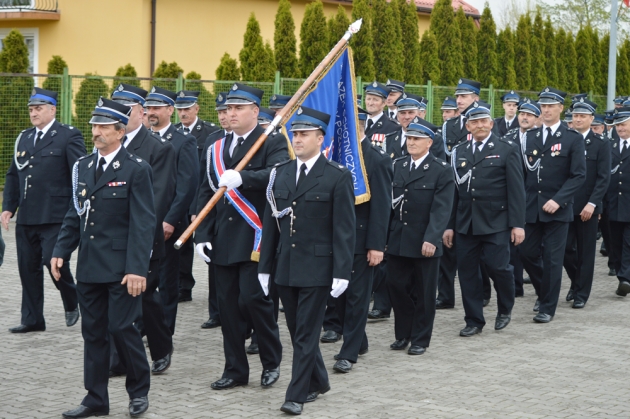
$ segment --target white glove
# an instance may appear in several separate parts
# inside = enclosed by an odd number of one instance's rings
[[[223,187],[223,186],[227,187],[227,192],[242,185],[242,178],[239,172],[231,169],[225,171],[219,180],[219,187]]]
[[[265,296],[268,296],[269,292],[269,286],[268,288],[269,282],[270,274],[263,273],[259,273],[258,275],[258,279],[264,292]]]
[[[209,249],[207,250],[212,250],[212,245],[208,242],[204,242],[206,243],[200,243],[196,244],[195,248],[197,253],[206,263],[210,263],[211,261],[210,257],[207,256],[205,252],[205,248]]]
[[[333,298],[337,298],[342,294],[344,293],[347,288],[349,284],[349,281],[344,279],[333,278],[332,290],[330,294]]]

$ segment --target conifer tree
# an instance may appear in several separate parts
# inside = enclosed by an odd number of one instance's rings
[[[89,121],[91,118],[91,114],[95,107],[100,97],[109,97],[109,88],[102,78],[98,77],[93,77],[97,75],[88,72],[80,85],[75,97],[74,102],[76,115],[73,120],[75,126],[83,133],[86,140],[86,149],[91,150],[93,146],[90,139],[91,128]]]
[[[3,47],[2,51],[0,51],[0,72],[9,73],[27,73],[29,66],[29,57],[28,50],[22,34],[17,30],[13,28],[2,41]]]
[[[459,78],[466,75],[463,66],[462,54],[461,33],[459,29],[455,24],[455,16],[451,0],[438,0],[435,4],[430,19],[431,23],[430,30],[433,34],[437,42],[438,48],[438,56],[440,68],[440,77],[439,84],[443,85],[452,86],[456,85]]]
[[[353,0],[352,21],[363,19],[361,30],[351,38],[350,45],[353,51],[353,55],[355,71],[356,76],[360,76],[364,80],[375,80],[372,26],[372,11],[369,5],[369,0]]]
[[[630,42],[626,39],[619,50],[617,61],[616,88],[616,95],[628,95],[630,92]]]
[[[301,77],[307,77],[312,72],[325,56],[327,52],[328,39],[325,33],[327,26],[322,4],[321,0],[317,0],[314,2],[307,4],[300,31],[300,44],[299,67]]]
[[[566,53],[565,69],[566,75],[566,91],[569,93],[579,93],[579,84],[577,67],[576,63],[578,63],[576,50],[575,47],[575,41],[572,34],[568,33],[566,39],[565,43]]]
[[[600,80],[607,77],[607,74],[602,74],[601,71],[602,68],[601,61],[603,58],[602,50],[600,48],[600,41],[598,33],[590,25],[587,27],[590,40],[592,48],[591,52],[592,54],[592,62],[591,71],[593,75],[593,90],[594,94],[606,94],[606,92],[600,92]]]
[[[389,3],[385,0],[374,0],[373,4],[374,16],[379,16],[378,30],[373,32],[374,42],[374,63],[377,80],[385,81],[389,78],[400,80],[404,77],[404,59],[403,55],[401,34],[399,26],[399,22],[395,20],[396,12],[394,9],[396,6],[396,2]]]
[[[216,80],[229,81],[236,81],[240,80],[240,72],[237,60],[232,58],[227,52],[222,57],[219,65],[215,71],[215,76]]]
[[[478,61],[477,35],[478,35],[476,28],[472,20],[467,18],[461,6],[456,13],[455,24],[459,27],[461,32],[463,68],[467,78],[477,80]]]
[[[531,72],[531,88],[534,90],[540,90],[547,86],[546,70],[544,65],[539,65],[540,62],[545,62],[543,42],[536,35],[531,38],[532,65]]]
[[[183,74],[183,69],[175,62],[167,63],[163,60],[158,66],[154,72],[153,75],[152,85],[158,87],[166,89],[172,91],[176,91],[177,86],[175,80],[154,80],[157,79],[175,79],[179,77],[179,74]]]
[[[484,87],[488,87],[491,84],[497,83],[495,75],[498,66],[497,57],[497,44],[496,25],[493,18],[488,4],[486,2],[480,21],[480,29],[477,38],[477,48],[479,52],[478,67],[479,80]]]
[[[403,79],[409,84],[422,84],[422,63],[420,59],[420,42],[417,13],[415,3],[404,0],[398,0],[398,5],[401,16],[400,26],[402,36],[404,63],[404,74]]]
[[[531,20],[529,15],[525,14],[520,17],[517,27],[515,47],[515,68],[517,76],[517,87],[521,90],[529,90],[532,88],[531,83],[531,69],[532,65],[531,60],[530,44],[531,32]]]
[[[566,64],[566,41],[567,35],[563,28],[559,28],[557,32],[555,37],[556,53],[557,77],[557,82],[555,86],[551,86],[561,90],[566,91],[567,87],[567,74],[565,70]]]
[[[605,33],[602,37],[600,41],[599,48],[601,52],[602,56],[600,63],[600,73],[602,76],[600,79],[596,80],[600,94],[607,94],[608,84],[608,50],[610,41],[610,37],[609,33]]]
[[[424,84],[430,79],[433,83],[438,83],[440,79],[440,69],[437,42],[432,32],[428,30],[426,30],[423,35],[421,42],[421,47],[420,58],[423,64],[423,77],[421,83]]]
[[[47,67],[47,74],[59,75],[63,74],[64,69],[67,68],[67,64],[61,56],[55,55],[48,61]],[[42,87],[45,89],[57,92],[57,93],[61,93],[62,82],[61,78],[57,77],[48,77],[43,83]]]
[[[516,74],[514,66],[515,61],[514,44],[514,38],[511,30],[508,25],[504,30],[499,33],[497,44],[498,58],[499,66],[498,64],[497,87],[504,89],[515,89],[517,85],[516,78]]]
[[[137,72],[135,68],[129,63],[126,65],[118,68],[112,83],[112,88],[115,89],[120,83],[124,83],[130,85],[136,86],[137,87],[141,87],[140,80],[136,79],[121,79],[121,77],[137,77]]]
[[[216,114],[214,110],[215,106],[214,98],[210,92],[201,81],[201,75],[194,71],[192,71],[185,75],[184,84],[184,89],[186,90],[199,92],[198,101],[199,108],[198,117],[203,120],[208,121],[213,121]]]
[[[339,5],[338,8],[337,13],[329,19],[328,24],[328,44],[327,48],[329,52],[347,31],[350,24],[350,21],[347,15],[343,6]]]
[[[547,17],[544,26],[543,36],[545,40],[545,68],[547,80],[547,84],[551,86],[557,86],[558,81],[557,58],[555,36],[555,32],[549,17]]]
[[[276,67],[282,77],[289,78],[294,78],[299,77],[297,55],[297,41],[295,35],[295,25],[293,17],[291,13],[291,5],[289,0],[280,0],[275,20],[274,43]]]
[[[270,71],[269,65],[273,60],[273,54],[270,58],[267,50],[266,52],[260,30],[260,26],[253,12],[250,16],[244,36],[243,47],[239,53],[241,76],[242,80],[247,81],[269,81],[269,74],[271,71],[271,82],[274,78],[273,73],[275,73],[275,64]]]
[[[575,42],[576,56],[577,57],[576,66],[579,92],[587,93],[592,91],[594,87],[593,64],[592,51],[594,47],[591,42],[590,29],[590,25],[579,29]]]

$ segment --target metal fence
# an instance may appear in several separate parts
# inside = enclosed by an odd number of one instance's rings
[[[200,91],[200,119],[218,123],[217,115],[215,111],[215,98],[219,92],[228,92],[234,81],[187,80],[182,77],[175,79],[137,78],[102,76],[79,76],[69,75],[67,71],[62,75],[30,74],[12,74],[0,73],[0,186],[4,185],[4,176],[11,162],[15,139],[22,130],[31,126],[26,105],[34,85],[58,92],[57,118],[60,122],[72,125],[81,130],[86,140],[86,149],[91,150],[91,129],[88,123],[92,111],[100,96],[109,97],[111,93],[120,82],[132,84],[149,91],[153,85],[175,91],[183,89]],[[441,105],[445,97],[454,95],[455,87],[435,86],[429,81],[426,85],[406,85],[406,91],[427,97],[428,105],[426,119],[438,125],[442,125]],[[282,78],[277,74],[274,82],[243,82],[249,85],[262,89],[265,93],[261,104],[266,107],[273,94],[293,95],[305,80]],[[480,97],[492,105],[492,113],[496,116],[504,115],[500,98],[506,91],[491,87],[482,90]],[[591,100],[598,104],[602,113],[606,106],[606,96],[590,95]],[[522,96],[537,98],[537,92],[516,91]],[[358,77],[357,82],[358,93],[362,95],[364,84]],[[173,112],[172,122],[178,122],[177,113]]]

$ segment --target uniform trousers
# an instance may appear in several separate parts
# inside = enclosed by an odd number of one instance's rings
[[[345,359],[353,363],[357,362],[359,351],[364,350],[368,348],[368,340],[365,331],[370,300],[373,276],[375,268],[369,266],[367,259],[366,254],[355,254],[354,257],[352,275],[347,290],[337,298],[336,306],[338,317],[343,323],[343,344],[339,354],[340,359]]]
[[[325,310],[327,298],[330,294],[330,287],[323,286],[309,287],[294,287],[277,285],[279,295],[285,311],[286,322],[290,333],[293,349],[292,376],[284,400],[305,404],[308,393],[325,389],[329,383],[327,373],[319,346],[319,338]]]
[[[611,247],[607,250],[614,253],[615,267],[617,272],[617,276],[620,281],[626,281],[630,282],[630,222],[625,222],[609,221],[610,226],[611,240]]]
[[[611,231],[608,210],[604,204],[600,222],[600,226],[602,234],[603,243],[608,252],[608,265],[609,269],[614,269],[616,265],[617,261],[616,254],[619,252],[613,252],[609,249],[613,246],[611,242]]]
[[[188,220],[187,216],[183,220],[176,225],[174,232],[169,239],[165,241],[165,255],[162,261],[160,270],[159,289],[159,297],[163,306],[166,322],[172,334],[174,335],[179,295],[179,275],[181,250],[174,249],[175,243],[188,226]]]
[[[463,234],[457,233],[458,246],[457,253],[459,278],[465,315],[466,326],[483,328],[486,323],[483,314],[484,286],[483,281],[479,274],[479,265],[481,260],[489,276],[493,279],[497,296],[498,314],[510,314],[514,304],[515,293],[514,288],[513,267],[509,264],[510,252],[509,247],[511,231],[507,230],[501,232],[483,235]]]
[[[412,258],[388,255],[388,288],[395,317],[395,334],[396,340],[410,339],[412,345],[416,345],[427,348],[431,338],[435,315],[436,295],[440,261],[440,257],[428,258]]]
[[[140,317],[142,306],[141,297],[133,297],[128,293],[127,286],[119,282],[107,283],[88,283],[77,281],[77,289],[81,315],[82,334],[84,341],[84,384],[88,394],[80,404],[98,410],[109,410],[108,390],[110,350],[108,339],[108,332],[113,340],[127,372],[125,385],[130,399],[147,396],[150,385],[150,369],[140,333],[134,325],[134,321]]]
[[[387,276],[387,256],[385,256],[383,262],[376,267],[374,273],[373,287],[372,288],[374,296],[373,310],[381,310],[385,315],[390,315],[392,309],[392,305],[389,296],[387,284],[388,277]]]
[[[327,300],[327,304],[323,324],[323,329],[326,331],[333,331],[339,334],[343,334],[344,329],[343,328],[341,319],[337,307],[339,301],[331,296],[329,296]]]
[[[22,285],[21,324],[31,326],[45,326],[45,321],[43,313],[44,299],[44,290],[43,267],[47,268],[53,283],[60,292],[65,312],[74,311],[77,307],[77,294],[76,287],[70,268],[69,259],[64,261],[63,267],[60,269],[61,277],[60,281],[55,281],[50,273],[50,262],[53,250],[62,224],[56,224],[30,225],[16,224],[16,242],[18,262],[18,268]]]
[[[596,248],[597,246],[596,240],[598,225],[598,217],[594,214],[588,221],[583,222],[580,216],[576,215],[573,222],[569,224],[564,260],[564,266],[571,281],[571,288],[574,292],[574,301],[580,301],[586,303],[589,297],[593,281]]]
[[[515,286],[515,296],[524,296],[524,291],[523,264],[520,257],[520,251],[518,246],[514,246],[514,245],[510,240],[510,263],[513,267],[514,278]]]
[[[179,292],[185,296],[190,296],[193,288],[196,282],[192,273],[194,258],[194,242],[191,238],[179,249],[180,253],[179,274]]]
[[[220,321],[220,317],[219,313],[217,297],[216,286],[216,276],[214,264],[211,262],[207,264],[208,266],[208,306],[209,318]]]
[[[265,296],[258,279],[258,262],[243,262],[231,265],[215,265],[217,297],[224,341],[225,366],[222,378],[229,378],[240,383],[247,383],[249,379],[249,368],[245,346],[246,335],[248,327],[248,318],[256,332],[259,345],[259,354],[262,365],[265,370],[277,368],[280,364],[282,355],[282,346],[280,342],[278,326],[273,313],[274,306],[271,297]],[[316,327],[321,327],[322,317]]]
[[[453,246],[450,248],[443,246],[443,253],[440,259],[438,286],[438,294],[437,299],[443,302],[444,305],[449,306],[455,306],[455,278],[457,271],[457,261],[456,246],[457,238],[453,237]]]
[[[556,221],[544,222],[538,221],[534,223],[526,223],[525,230],[525,241],[520,245],[521,256],[524,268],[529,274],[540,303],[539,312],[553,316],[556,311],[561,285],[564,255],[569,224],[568,222]]]

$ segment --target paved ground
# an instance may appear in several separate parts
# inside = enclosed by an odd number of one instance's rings
[[[438,312],[431,346],[425,355],[416,357],[390,350],[389,345],[393,340],[393,320],[368,325],[370,350],[347,375],[333,373],[332,366],[341,343],[320,345],[329,369],[332,391],[305,407],[303,416],[309,418],[463,418],[472,417],[495,418],[630,418],[630,398],[628,362],[630,297],[624,299],[614,295],[617,279],[608,277],[604,258],[598,255],[592,296],[584,310],[574,310],[564,301],[568,280],[564,281],[559,309],[553,322],[543,325],[532,323],[534,298],[533,289],[527,284],[526,297],[517,299],[512,322],[505,331],[495,332],[492,328],[497,306],[494,297],[486,311],[489,325],[481,335],[466,339],[457,336],[464,323],[460,299],[455,309]],[[4,234],[7,245],[5,262],[0,271],[0,418],[57,418],[61,412],[78,405],[83,396],[83,345],[79,326],[66,328],[59,294],[49,280],[45,279],[47,332],[13,336],[6,329],[19,323],[21,289],[18,275],[13,231]],[[180,304],[173,364],[165,375],[152,378],[149,409],[145,418],[215,418],[280,417],[285,415],[279,411],[290,376],[292,351],[285,322],[281,319],[281,334],[284,350],[281,379],[273,388],[265,390],[258,385],[262,366],[256,356],[249,357],[252,367],[249,386],[227,391],[212,391],[209,384],[220,377],[223,366],[221,330],[202,330],[199,326],[207,317],[204,265],[195,259],[195,276],[199,280],[190,303]],[[129,417],[123,378],[110,379],[111,418]]]

